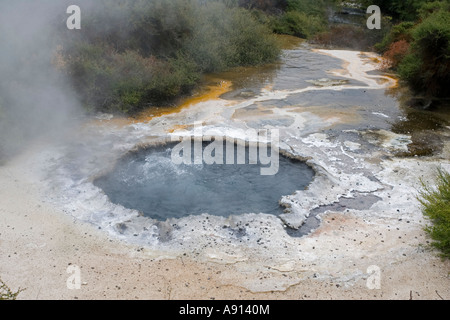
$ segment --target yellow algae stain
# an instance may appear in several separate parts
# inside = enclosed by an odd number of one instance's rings
[[[384,77],[389,78],[392,84],[390,87],[390,88],[395,89],[399,87],[399,81],[398,77],[397,77],[390,75],[384,75]]]
[[[226,93],[231,90],[232,82],[206,76],[206,81],[211,84],[204,86],[202,86],[198,93],[183,99],[180,104],[176,106],[164,107],[152,107],[145,110],[132,119],[134,123],[139,122],[146,122],[151,120],[154,118],[159,117],[170,114],[178,113],[184,109],[193,105],[204,102],[219,99],[221,95]]]
[[[387,89],[395,89],[399,86],[398,79],[397,79],[391,76],[386,75],[382,75],[384,76],[378,78],[377,81],[380,85],[386,85]]]
[[[198,92],[188,97],[182,98],[178,105],[174,106],[149,107],[136,115],[131,117],[120,117],[116,116],[110,119],[95,119],[93,124],[106,124],[121,127],[137,123],[147,122],[155,118],[171,114],[179,113],[186,108],[199,103],[219,99],[221,95],[230,91],[232,87],[232,82],[211,76],[205,76],[204,85],[201,86]]]
[[[369,57],[369,61],[370,59],[373,63],[378,64],[382,63],[382,60],[380,58],[376,57]]]

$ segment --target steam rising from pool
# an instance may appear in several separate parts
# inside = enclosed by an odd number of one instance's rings
[[[111,172],[93,182],[104,191],[113,203],[139,211],[148,217],[162,221],[171,218],[178,218],[206,213],[226,217],[232,215],[251,213],[281,214],[283,210],[279,203],[282,196],[291,195],[297,190],[304,190],[312,180],[314,171],[303,162],[280,155],[278,174],[271,176],[260,175],[260,165],[240,164],[216,164],[212,165],[202,164],[198,165],[174,164],[171,158],[173,144],[139,150],[122,158]],[[234,154],[237,155],[237,146],[235,146]]]

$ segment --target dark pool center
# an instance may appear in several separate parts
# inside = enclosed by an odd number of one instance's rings
[[[172,218],[180,218],[192,215],[208,214],[222,216],[238,215],[248,213],[263,213],[277,215],[283,213],[284,208],[280,206],[279,202],[283,196],[291,195],[298,190],[304,190],[310,183],[314,176],[314,171],[304,162],[274,152],[271,148],[267,148],[268,154],[277,156],[279,167],[276,175],[261,175],[261,168],[268,166],[262,165],[258,160],[257,164],[249,164],[249,147],[242,148],[234,144],[234,154],[236,158],[239,151],[245,150],[246,160],[245,164],[238,164],[236,160],[232,165],[224,160],[224,164],[176,164],[172,159],[172,151],[176,144],[172,143],[163,145],[145,148],[128,154],[118,161],[114,169],[107,174],[95,180],[94,184],[103,190],[112,202],[140,212],[148,217],[162,221]],[[224,142],[223,157],[226,158],[226,148]],[[202,143],[203,151],[207,147],[208,143]]]

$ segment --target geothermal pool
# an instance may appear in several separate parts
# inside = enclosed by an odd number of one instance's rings
[[[292,246],[294,241],[301,241],[317,229],[328,212],[354,213],[364,218],[392,215],[397,222],[400,206],[417,208],[405,194],[417,190],[403,188],[398,194],[387,194],[392,188],[392,182],[382,182],[390,178],[391,158],[399,153],[406,154],[414,136],[402,126],[410,127],[413,119],[403,109],[396,94],[396,81],[378,70],[378,56],[372,53],[338,50],[317,50],[299,44],[284,52],[280,62],[269,66],[239,69],[209,77],[204,90],[172,110],[149,110],[140,117],[125,119],[102,117],[88,124],[78,132],[72,144],[51,148],[41,154],[43,190],[47,199],[78,220],[92,224],[110,235],[138,245],[175,254],[205,250],[206,254],[250,249],[253,259],[293,257]],[[176,165],[171,158],[173,144],[187,136],[203,142],[210,136],[219,136],[236,142],[255,143],[255,137],[242,134],[251,130],[279,133],[276,145],[281,154],[291,155],[293,159],[280,156],[279,169],[274,177],[261,175],[262,165]],[[259,247],[259,239],[265,239],[265,246]],[[428,137],[433,133],[425,130]]]
[[[283,208],[279,203],[282,197],[293,194],[297,190],[303,190],[311,181],[315,172],[303,162],[279,154],[268,148],[266,150],[277,164],[279,168],[270,175],[262,175],[260,169],[265,166],[258,161],[253,164],[249,163],[250,147],[240,148],[236,145],[232,146],[232,150],[227,149],[225,141],[223,147],[223,160],[213,164],[195,164],[193,151],[191,163],[175,164],[171,157],[175,144],[170,144],[146,148],[129,154],[122,158],[111,172],[93,181],[95,185],[101,188],[113,203],[141,212],[144,216],[161,221],[173,218],[179,218],[207,213],[214,215],[227,217],[231,215],[238,215],[248,213],[263,213],[277,215],[283,213]],[[238,165],[237,156],[240,151],[245,151],[245,161]],[[231,151],[235,161],[227,161],[227,151]],[[202,142],[203,152],[208,147],[208,143]]]

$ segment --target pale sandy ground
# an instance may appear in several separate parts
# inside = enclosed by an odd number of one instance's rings
[[[355,250],[361,246],[372,248],[374,253],[340,267],[352,267],[364,269],[375,263],[382,270],[380,289],[369,290],[365,279],[360,279],[347,285],[342,282],[335,282],[330,278],[303,278],[289,273],[288,267],[283,276],[300,279],[281,291],[260,292],[254,293],[240,285],[251,279],[255,281],[270,281],[267,274],[258,275],[245,272],[233,265],[195,259],[194,255],[172,259],[156,258],[134,246],[110,239],[105,234],[89,225],[82,224],[40,200],[39,185],[34,182],[32,173],[22,166],[19,158],[9,164],[0,168],[0,277],[13,289],[27,288],[19,295],[18,299],[291,299],[450,299],[449,262],[443,262],[432,252],[421,247],[427,240],[421,228],[386,228],[381,224],[370,224],[350,215],[332,214],[327,217],[319,230],[305,240],[305,247],[316,243],[324,252],[336,250],[347,251]],[[81,290],[68,290],[66,282],[70,275],[66,272],[69,264],[81,267]],[[348,247],[333,248],[333,240],[339,237],[348,242]],[[392,251],[398,253],[398,247],[403,245],[405,254],[394,259],[389,253],[391,248],[397,248]],[[385,251],[385,255],[378,254]]]

